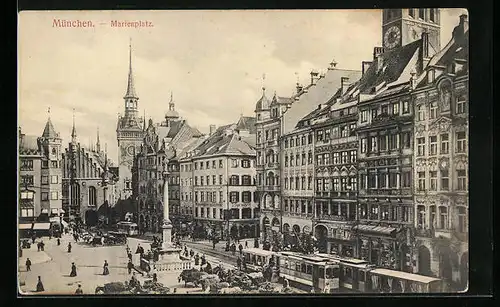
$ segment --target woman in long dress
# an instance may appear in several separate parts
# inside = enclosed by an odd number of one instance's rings
[[[38,276],[38,280],[36,288],[36,292],[41,292],[45,291],[44,288],[43,284],[41,280],[41,276]]]
[[[105,260],[103,267],[103,275],[109,275],[109,270],[107,260]]]
[[[73,261],[71,269],[70,277],[76,277],[77,275],[76,265],[74,263]]]

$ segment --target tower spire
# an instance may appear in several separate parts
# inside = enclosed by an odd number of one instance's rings
[[[71,136],[72,138],[72,142],[75,143],[76,143],[76,136],[77,138],[75,123],[75,110],[73,107],[73,123]]]
[[[128,81],[127,90],[126,94],[124,98],[138,98],[135,91],[133,76],[132,63],[132,58],[131,54],[132,52],[131,41],[132,41],[130,37],[129,46],[129,66]]]
[[[145,108],[143,111],[143,131],[146,131],[146,117]]]
[[[100,142],[99,131],[99,127],[97,127],[97,140],[96,145],[97,149],[96,147],[98,154],[100,151]]]
[[[169,110],[170,110],[174,111],[175,109],[175,104],[173,100],[173,92],[171,91],[170,95]]]

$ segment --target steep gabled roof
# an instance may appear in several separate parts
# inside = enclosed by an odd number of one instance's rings
[[[246,130],[250,132],[250,134],[256,134],[256,129],[255,125],[256,121],[255,117],[241,116],[236,126],[236,129],[241,130]]]
[[[35,136],[22,134],[19,139],[19,154],[22,155],[41,155],[41,149],[39,145],[38,138]]]

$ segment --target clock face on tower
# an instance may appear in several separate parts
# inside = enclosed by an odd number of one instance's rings
[[[401,31],[398,26],[393,26],[389,28],[385,31],[384,38],[384,47],[391,49],[399,45],[399,44],[401,37]]]
[[[133,156],[134,154],[134,147],[133,145],[129,145],[127,148],[127,153],[129,156]]]

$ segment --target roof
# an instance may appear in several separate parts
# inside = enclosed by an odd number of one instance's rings
[[[241,130],[247,130],[251,133],[249,134],[256,134],[256,129],[255,125],[256,121],[255,117],[241,116],[236,126],[236,129]]]
[[[41,151],[39,146],[38,139],[36,136],[22,134],[20,135],[19,144],[19,154],[30,155],[37,155],[41,154]]]
[[[47,138],[58,138],[59,136],[57,132],[56,132],[52,123],[50,117],[49,117],[46,124],[42,134],[42,137]]]
[[[280,104],[284,105],[291,104],[293,101],[291,97],[287,97],[277,96],[275,93],[274,95],[271,104],[271,106],[276,104]]]
[[[390,270],[388,269],[378,268],[370,271],[370,273],[374,274],[387,276],[402,279],[414,281],[422,283],[429,283],[437,281],[440,281],[440,279],[432,277],[421,275],[409,273],[401,271]]]
[[[307,86],[297,95],[291,98],[295,100],[284,114],[284,128],[283,135],[293,130],[297,124],[304,116],[304,114],[309,114],[317,109],[319,104],[326,104],[338,91],[341,85],[341,78],[345,77],[349,78],[349,82],[356,82],[361,76],[361,71],[356,70],[334,69],[329,69],[324,76],[317,80],[316,84]]]
[[[263,90],[261,98],[257,101],[255,111],[269,110],[271,101],[266,97],[265,93],[265,89],[263,86],[262,90]]]
[[[242,251],[245,253],[253,254],[263,256],[271,256],[277,254],[274,252],[265,250],[257,248],[247,248]]]

